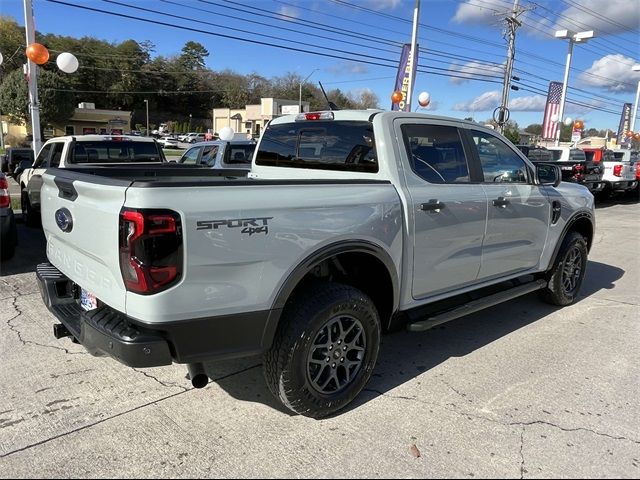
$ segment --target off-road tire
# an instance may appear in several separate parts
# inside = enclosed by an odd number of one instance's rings
[[[299,414],[315,418],[324,418],[343,408],[357,396],[369,379],[376,363],[379,349],[381,328],[378,312],[370,298],[358,289],[342,284],[318,281],[307,283],[286,305],[271,347],[265,354],[263,360],[263,370],[267,385],[275,397],[287,408]],[[309,359],[322,348],[316,341],[327,331],[330,343],[334,342],[330,326],[344,320],[361,330],[360,340],[364,343],[360,364],[352,373],[348,373],[350,367],[340,366],[341,358],[337,351],[351,344],[346,339],[340,348],[335,340],[335,351],[326,354],[332,357],[325,367],[330,369],[335,359],[337,366],[335,383],[337,387],[339,371],[345,384],[334,392],[325,393],[318,389],[317,378],[312,380],[310,373],[312,369],[321,367]],[[344,334],[341,322],[339,328]]]
[[[571,231],[566,236],[563,241],[557,257],[553,267],[547,274],[548,282],[548,286],[539,292],[542,300],[553,305],[564,306],[569,305],[574,302],[578,294],[586,272],[588,250],[587,249],[587,243],[584,237],[575,231]]]

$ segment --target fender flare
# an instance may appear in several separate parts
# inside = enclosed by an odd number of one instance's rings
[[[552,255],[549,264],[549,268],[555,265],[556,259],[563,241],[568,233],[576,223],[577,221],[582,219],[586,219],[590,221],[592,228],[592,230],[595,234],[595,224],[594,219],[592,214],[588,212],[583,211],[575,214],[569,219],[565,225],[557,243],[556,244]],[[589,247],[591,246],[591,242],[589,242]]]

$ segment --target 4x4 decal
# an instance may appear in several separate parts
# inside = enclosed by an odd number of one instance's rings
[[[268,221],[274,217],[256,217],[254,218],[230,219],[201,221],[197,221],[197,230],[215,230],[221,227],[234,228],[242,228],[241,233],[250,235],[261,233],[268,234]]]

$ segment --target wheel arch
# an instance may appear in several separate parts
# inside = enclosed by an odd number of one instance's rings
[[[570,231],[575,231],[581,234],[587,241],[587,251],[589,252],[593,243],[593,237],[595,233],[594,219],[591,213],[587,212],[579,212],[570,218],[567,222],[556,244],[550,263],[549,262],[550,267],[554,265],[560,250],[562,243]]]
[[[279,289],[272,306],[272,312],[279,312],[271,319],[274,323],[269,330],[274,333],[282,311],[288,301],[298,288],[304,288],[305,281],[314,278],[326,278],[358,288],[370,297],[378,310],[384,328],[388,325],[394,313],[398,310],[400,289],[396,266],[390,254],[381,246],[366,240],[350,240],[335,243],[322,247],[309,255],[292,271]],[[264,344],[270,345],[273,337],[271,334]]]

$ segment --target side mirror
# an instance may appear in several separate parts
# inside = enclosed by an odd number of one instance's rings
[[[556,187],[560,184],[562,177],[560,168],[556,164],[542,163],[536,163],[536,172],[540,185],[551,185]]]

